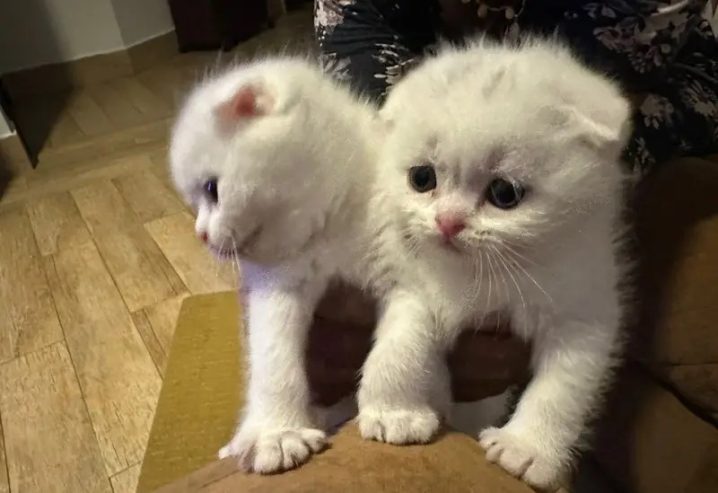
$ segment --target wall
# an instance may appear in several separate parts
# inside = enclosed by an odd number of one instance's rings
[[[122,35],[116,19],[111,0],[11,0],[3,3],[0,25],[0,73],[52,63],[76,59],[95,54],[115,51],[124,47]]]
[[[47,64],[73,60],[102,53],[117,51],[171,31],[174,27],[166,0],[9,0],[2,3],[0,18],[0,74]]]
[[[167,0],[111,0],[117,23],[125,46],[131,46],[173,30],[174,26],[169,9]]]

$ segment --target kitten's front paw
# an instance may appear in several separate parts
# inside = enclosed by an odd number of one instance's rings
[[[417,443],[429,443],[439,430],[440,422],[439,416],[430,409],[385,409],[374,407],[361,410],[357,419],[360,432],[363,438],[399,445]]]
[[[327,446],[326,433],[320,429],[304,428],[296,428],[262,429],[240,429],[226,446],[221,449],[218,454],[220,459],[231,456],[237,457],[240,468],[248,472],[254,472],[262,474],[270,474],[292,469],[308,461],[311,455],[319,452]]]
[[[533,487],[543,490],[553,491],[558,487],[565,471],[561,461],[551,457],[541,445],[503,428],[490,427],[482,431],[479,436],[480,445],[486,452],[486,456],[489,461],[497,464],[514,476],[521,479]]]

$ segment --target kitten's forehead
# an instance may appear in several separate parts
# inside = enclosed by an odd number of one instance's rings
[[[417,110],[416,105],[402,104],[407,110],[397,121],[394,146],[396,153],[412,154],[412,159],[424,156],[440,167],[453,168],[463,176],[472,177],[477,173],[500,175],[520,174],[524,176],[530,175],[550,161],[549,157],[559,152],[555,123],[543,113],[543,102],[526,94],[517,93],[513,99],[497,98],[487,98],[479,91],[471,90],[471,84],[455,80],[456,91],[451,91],[451,97],[430,96],[433,90],[421,84],[417,86],[420,92],[413,97],[422,96],[424,102],[421,108]]]

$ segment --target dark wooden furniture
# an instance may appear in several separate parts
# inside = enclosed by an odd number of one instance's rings
[[[266,0],[168,0],[175,26],[180,51],[221,49],[228,50],[234,47],[238,43],[258,33],[268,24],[268,18]]]

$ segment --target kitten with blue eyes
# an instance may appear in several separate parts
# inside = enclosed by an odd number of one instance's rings
[[[197,211],[196,232],[216,255],[240,260],[246,293],[250,373],[246,409],[236,433],[219,456],[237,456],[243,468],[266,474],[298,466],[326,444],[325,431],[311,409],[303,359],[307,331],[316,302],[333,276],[371,289],[383,301],[373,348],[364,365],[358,395],[358,423],[362,437],[398,444],[428,442],[452,407],[445,356],[462,328],[495,316],[509,317],[515,333],[533,341],[533,377],[510,420],[501,428],[486,428],[479,439],[489,458],[536,487],[553,486],[571,463],[615,361],[621,312],[618,284],[623,272],[616,255],[624,178],[618,160],[629,132],[629,106],[613,83],[579,65],[564,48],[539,41],[516,49],[487,45],[448,50],[420,66],[394,87],[377,122],[374,108],[351,96],[306,62],[289,59],[268,60],[239,67],[205,81],[191,93],[176,122],[169,151],[175,185]]]
[[[197,212],[196,233],[216,255],[240,263],[246,310],[249,376],[245,410],[233,439],[220,452],[220,457],[236,456],[244,469],[266,474],[296,467],[326,445],[325,427],[310,405],[310,395],[304,366],[305,341],[315,306],[331,278],[340,277],[365,286],[365,280],[387,278],[381,261],[361,263],[376,250],[373,241],[382,225],[369,219],[376,155],[380,134],[375,128],[376,109],[352,96],[349,90],[337,85],[306,60],[278,57],[238,66],[211,77],[192,90],[175,123],[170,146],[171,171],[177,188]]]
[[[533,343],[532,378],[504,427],[489,427],[480,432],[480,442],[490,460],[537,488],[554,487],[568,470],[575,453],[581,448],[589,419],[595,413],[617,357],[622,308],[619,286],[624,270],[616,252],[622,230],[624,176],[619,159],[630,131],[630,106],[614,83],[580,65],[567,50],[551,42],[534,41],[517,48],[483,45],[449,49],[416,68],[394,87],[380,113],[389,129],[379,171],[386,212],[401,235],[404,259],[396,288],[387,294],[373,349],[364,368],[358,396],[360,429],[363,437],[398,443],[410,442],[432,404],[428,396],[448,396],[448,381],[443,359],[462,327],[479,326],[486,316],[510,318],[513,332]]]

